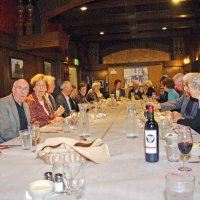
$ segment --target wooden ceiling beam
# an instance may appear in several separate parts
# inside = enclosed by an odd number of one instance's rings
[[[29,50],[34,49],[49,48],[53,48],[57,47],[61,49],[66,49],[67,45],[67,35],[63,32],[50,32],[48,33],[42,34],[38,34],[23,36],[17,38],[17,49],[20,50]]]
[[[69,0],[68,3],[67,3],[64,5],[58,6],[60,7],[55,7],[55,8],[45,13],[46,16],[48,16],[48,19],[52,18],[60,14],[76,7],[78,7],[85,4],[90,3],[96,0]]]
[[[107,0],[103,2],[97,2],[94,6],[93,4],[89,5],[89,9],[92,10],[96,10],[110,8],[124,7],[128,7],[132,6],[143,5],[153,4],[160,3],[169,3],[169,0],[158,0],[160,1],[156,0],[133,0],[135,1],[128,0],[124,1],[126,0],[118,0],[112,1],[108,3],[108,1]],[[191,2],[188,0],[181,0],[180,4],[181,3],[186,2]]]
[[[92,26],[84,27],[86,26],[80,27],[71,28],[72,33],[73,33],[78,36],[83,35],[93,34],[97,34],[101,31],[104,31],[105,34],[114,33],[124,33],[128,31],[132,32],[133,31],[152,31],[156,30],[157,31],[161,30],[163,26],[166,26],[168,30],[169,29],[174,29],[187,28],[191,28],[197,26],[197,23],[193,20],[184,20],[180,21],[170,22],[162,23],[164,22],[156,23],[149,23],[137,24],[135,27],[135,24],[130,24],[112,25],[112,26],[109,24],[101,26]]]
[[[105,16],[110,15],[111,15],[112,12],[112,15],[119,14],[119,9],[121,13],[122,11],[124,15],[131,15],[129,14],[133,13],[134,6],[130,5],[126,8],[121,2],[121,7],[117,9],[114,8],[116,7],[112,7],[105,9],[100,9],[99,6],[100,8],[102,3],[103,4],[105,3],[101,1],[96,3],[88,5],[88,10],[85,12],[80,12],[80,9],[74,9],[68,12],[67,12],[60,14],[60,18],[63,18],[63,20],[72,21],[77,21],[77,19],[84,18],[89,18],[89,21],[94,18],[96,19],[97,17],[101,18],[105,18]],[[167,6],[166,9],[162,10],[159,9],[159,5],[158,7],[157,5],[155,10],[153,7],[151,7],[147,10],[143,11],[139,10],[136,9],[136,14],[142,16],[144,14],[158,14],[163,12],[166,13],[168,12],[168,17],[172,16],[171,15],[172,14],[176,13],[180,14],[184,14],[188,12],[199,12],[198,6],[193,7],[195,6],[193,4],[189,5],[188,4],[186,5],[182,5],[177,8],[178,7],[172,6]],[[97,8],[96,10],[92,10],[91,11],[90,6],[93,6]],[[111,1],[109,5],[112,4],[112,1]],[[115,9],[115,13],[114,11],[113,9]]]
[[[96,35],[90,35],[86,37],[81,37],[80,39],[87,42],[101,41],[114,40],[123,40],[132,39],[149,38],[172,37],[177,36],[190,35],[191,33],[191,31],[189,30],[182,30],[178,31],[167,31],[151,32],[147,32],[131,34],[132,33],[114,34]]]
[[[89,16],[84,16],[84,18],[78,19],[80,20],[74,19],[68,20],[67,18],[59,19],[60,20],[55,22],[57,23],[61,23],[65,25],[65,27],[74,27],[92,25],[102,24],[111,23],[116,23],[116,18],[118,23],[126,21],[134,21],[138,22],[148,20],[148,21],[157,19],[164,20],[176,19],[177,20],[191,18],[195,17],[200,16],[200,14],[199,10],[195,11],[196,10],[190,11],[192,10],[177,10],[173,11],[171,10],[167,10],[164,12],[154,11],[150,12],[148,11],[138,12],[135,17],[135,15],[130,15],[132,14],[127,15],[123,13],[117,14],[109,14],[103,17],[102,16],[98,16],[94,17],[96,18],[95,20],[91,20],[93,16],[87,15]],[[171,13],[170,17],[169,13]]]

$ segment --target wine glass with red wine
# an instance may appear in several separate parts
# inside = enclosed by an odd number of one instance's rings
[[[193,144],[193,140],[190,127],[184,126],[180,126],[178,132],[179,132],[178,139],[178,147],[180,151],[183,155],[183,166],[178,168],[178,170],[182,171],[186,171],[187,172],[192,170],[191,168],[187,167],[185,167],[186,157],[187,159],[187,154],[191,151]]]

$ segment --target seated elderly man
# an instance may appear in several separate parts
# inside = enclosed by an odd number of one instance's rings
[[[161,112],[169,110],[178,110],[184,118],[185,117],[193,119],[197,112],[198,108],[198,100],[192,97],[191,96],[189,92],[188,92],[186,87],[184,88],[183,89],[183,84],[182,82],[182,87],[179,87],[179,91],[180,90],[182,89],[183,93],[183,95],[177,99],[170,101],[158,104],[154,104],[155,109],[160,109],[161,111]],[[173,76],[176,77],[172,79],[174,79],[175,83],[175,87],[177,87],[176,83],[178,82],[176,80],[175,82],[175,78],[179,78],[179,76]],[[150,104],[152,104],[151,102]],[[183,79],[182,80],[183,82]]]
[[[200,73],[189,73],[185,75],[184,75],[183,79],[184,83],[184,88],[187,88],[188,93],[192,96],[191,97],[196,99],[198,104],[198,108],[196,109],[196,113],[193,119],[187,117],[187,116],[185,117],[181,114],[177,112],[173,112],[173,117],[175,122],[182,125],[189,126],[193,129],[199,133],[200,133],[200,108],[199,104],[200,98]]]
[[[139,81],[137,80],[133,80],[132,87],[132,88],[129,92],[128,98],[129,96],[130,100],[133,94],[136,100],[142,99],[142,93],[139,89]]]
[[[65,110],[63,114],[62,115],[64,118],[69,116],[70,115],[70,111],[74,110],[78,112],[79,110],[78,106],[73,100],[70,95],[71,95],[72,90],[72,86],[70,82],[71,81],[64,81],[61,85],[60,87],[61,91],[56,98],[56,102],[57,104],[62,106],[64,109]]]
[[[23,130],[28,128],[28,124],[30,123],[30,114],[28,106],[26,102],[25,101],[27,96],[29,92],[29,85],[26,80],[22,79],[18,79],[20,80],[15,81],[12,88],[12,94],[0,99],[0,143],[7,141],[16,137],[19,136],[19,130]]]
[[[175,88],[174,88],[179,95],[179,96],[183,95],[183,90],[184,92],[183,85],[183,78],[184,74],[182,73],[178,73],[174,75],[173,78],[175,86]]]
[[[88,102],[93,101],[99,101],[99,100],[104,98],[101,92],[100,91],[101,84],[98,82],[94,82],[92,85],[92,87],[88,92],[86,96],[86,98]]]

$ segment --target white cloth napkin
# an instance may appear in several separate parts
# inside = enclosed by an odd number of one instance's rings
[[[102,163],[109,162],[110,160],[110,155],[107,144],[103,143],[102,139],[98,138],[89,138],[82,140],[79,141],[71,138],[62,137],[59,137],[55,138],[50,138],[46,139],[44,143],[38,144],[36,149],[37,157],[42,159],[47,163],[53,164],[52,163],[55,159],[56,155],[57,157],[58,155],[59,159],[63,156],[65,156],[65,162],[67,158],[68,160],[69,153],[72,149],[73,150],[78,153],[83,157],[96,163]],[[53,161],[52,158],[52,157],[55,157]]]
[[[43,133],[56,133],[60,131],[64,131],[63,130],[62,126],[52,125],[47,125],[45,126],[40,128],[40,132]]]

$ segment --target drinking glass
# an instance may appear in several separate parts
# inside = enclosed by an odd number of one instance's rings
[[[180,126],[178,130],[178,147],[180,151],[183,155],[183,166],[178,168],[178,170],[182,171],[186,171],[187,172],[192,170],[191,168],[187,167],[185,167],[186,158],[188,153],[191,151],[193,144],[193,140],[190,127],[184,126]]]
[[[68,186],[69,192],[74,194],[77,197],[79,190],[83,187],[85,182],[84,171],[83,162],[81,161],[75,161],[77,162],[73,162],[65,163],[64,166],[65,174],[67,182],[68,182]]]
[[[70,118],[71,116],[70,120],[69,124],[70,122],[70,126],[72,129],[76,129],[78,125],[78,114],[75,110],[71,110],[70,113]]]
[[[31,132],[32,142],[32,151],[34,152],[36,149],[37,144],[39,143],[40,133],[40,129],[39,124],[31,124],[29,127],[29,131]]]
[[[193,200],[194,189],[195,183],[195,178],[192,174],[183,172],[170,172],[165,176],[166,184],[166,188],[167,200]]]
[[[20,130],[19,133],[22,146],[22,147],[24,150],[28,150],[31,149],[31,145],[32,147],[31,142],[31,135],[29,130],[27,129],[25,130]]]
[[[159,127],[160,131],[159,129],[160,133],[159,131],[160,135],[160,139],[165,139],[165,137],[169,130],[170,124],[169,120],[165,117],[165,118],[160,121],[159,123]]]

